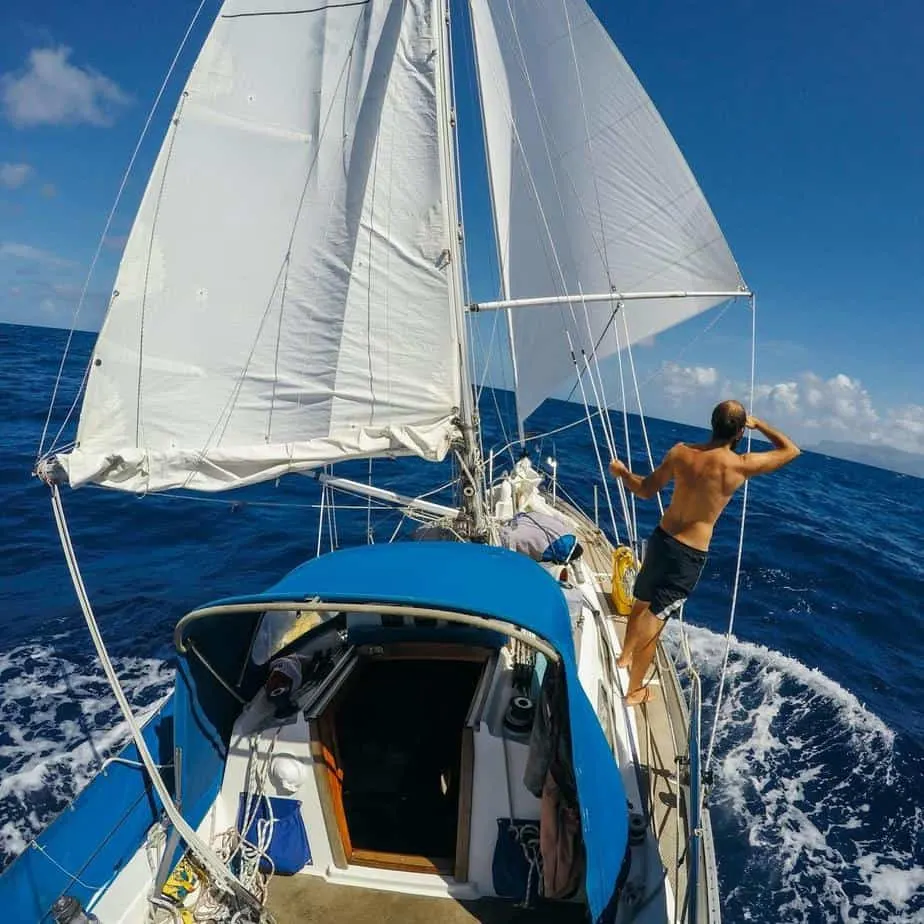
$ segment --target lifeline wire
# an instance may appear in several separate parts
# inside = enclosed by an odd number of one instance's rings
[[[723,660],[716,700],[711,734],[704,769],[709,770],[714,748],[726,678],[728,661],[739,590],[748,496],[749,481],[745,480],[744,486],[736,564],[728,627],[725,637]],[[756,296],[752,294],[750,298],[751,316],[751,360],[749,405],[748,412],[749,416],[753,413],[755,393],[756,361]],[[750,429],[748,429],[747,450],[750,451],[752,439]]]

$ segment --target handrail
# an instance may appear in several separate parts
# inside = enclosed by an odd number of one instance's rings
[[[207,616],[240,615],[273,611],[295,611],[308,609],[317,612],[352,613],[366,613],[431,618],[490,630],[515,638],[546,656],[551,662],[559,663],[559,655],[555,648],[536,635],[506,621],[448,610],[407,605],[316,601],[311,600],[268,601],[260,603],[223,604],[196,609],[185,615],[177,624],[174,631],[174,643],[179,653],[185,654],[187,650],[183,632],[189,624]]]

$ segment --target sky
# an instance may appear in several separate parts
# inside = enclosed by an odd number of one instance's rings
[[[924,158],[924,3],[919,0],[786,0],[773,4],[744,0],[627,0],[590,2],[647,90],[693,169],[750,287],[758,294],[758,400],[754,410],[808,444],[827,439],[880,443],[924,454]],[[219,1],[208,0],[151,125],[111,226],[100,244],[101,233],[141,128],[197,4],[187,0],[65,3],[5,0],[0,11],[0,321],[67,327],[97,246],[100,255],[77,326],[93,330],[101,323],[126,235],[175,102]],[[699,316],[634,351],[646,414],[705,425],[711,406],[722,396],[747,397],[751,315],[744,304]],[[497,285],[490,236],[468,232],[473,296],[493,297]],[[463,154],[462,183],[469,225],[487,221],[483,165]],[[603,364],[609,401],[617,404],[619,387],[614,359]],[[462,143],[481,137],[471,113],[460,107]],[[460,55],[460,88],[470,81]]]

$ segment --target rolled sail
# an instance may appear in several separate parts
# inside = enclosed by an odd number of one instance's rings
[[[449,242],[437,110],[439,27],[431,1],[413,0],[323,6],[284,0],[228,0],[223,6],[198,57],[156,161],[122,258],[110,307],[91,360],[75,449],[57,457],[75,486],[89,481],[131,492],[182,487],[202,491],[226,489],[349,458],[411,454],[440,461],[457,435],[455,421],[460,403],[460,324],[450,304]]]
[[[470,0],[503,290],[507,299],[573,296],[622,292],[736,292],[744,288],[738,268],[698,184],[655,107],[585,0]],[[521,421],[574,372],[568,347],[569,334],[576,350],[603,357],[619,348],[612,324],[615,302],[577,303],[513,309],[513,344],[517,360],[517,404]],[[696,298],[656,298],[624,303],[630,343],[649,337],[725,300],[722,296]],[[624,344],[621,318],[617,326]]]

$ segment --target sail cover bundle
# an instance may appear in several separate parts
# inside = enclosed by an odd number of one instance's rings
[[[574,296],[620,292],[736,292],[744,288],[737,266],[698,184],[649,97],[585,0],[470,0],[500,261],[502,290],[508,299]],[[614,325],[625,343],[622,322],[612,324],[615,303],[577,304],[511,308],[517,372],[517,409],[521,421],[573,374],[568,335],[577,351],[601,358],[618,349]],[[727,299],[724,295],[710,298],[656,298],[625,302],[630,343],[649,337]]]
[[[225,489],[346,458],[412,453],[434,461],[444,457],[453,438],[460,399],[460,321],[450,302],[449,236],[438,95],[440,91],[439,20],[431,0],[401,0],[310,9],[295,0],[229,0],[223,6],[193,69],[157,159],[123,255],[109,312],[93,353],[75,449],[57,456],[74,486],[90,481],[129,491]]]

